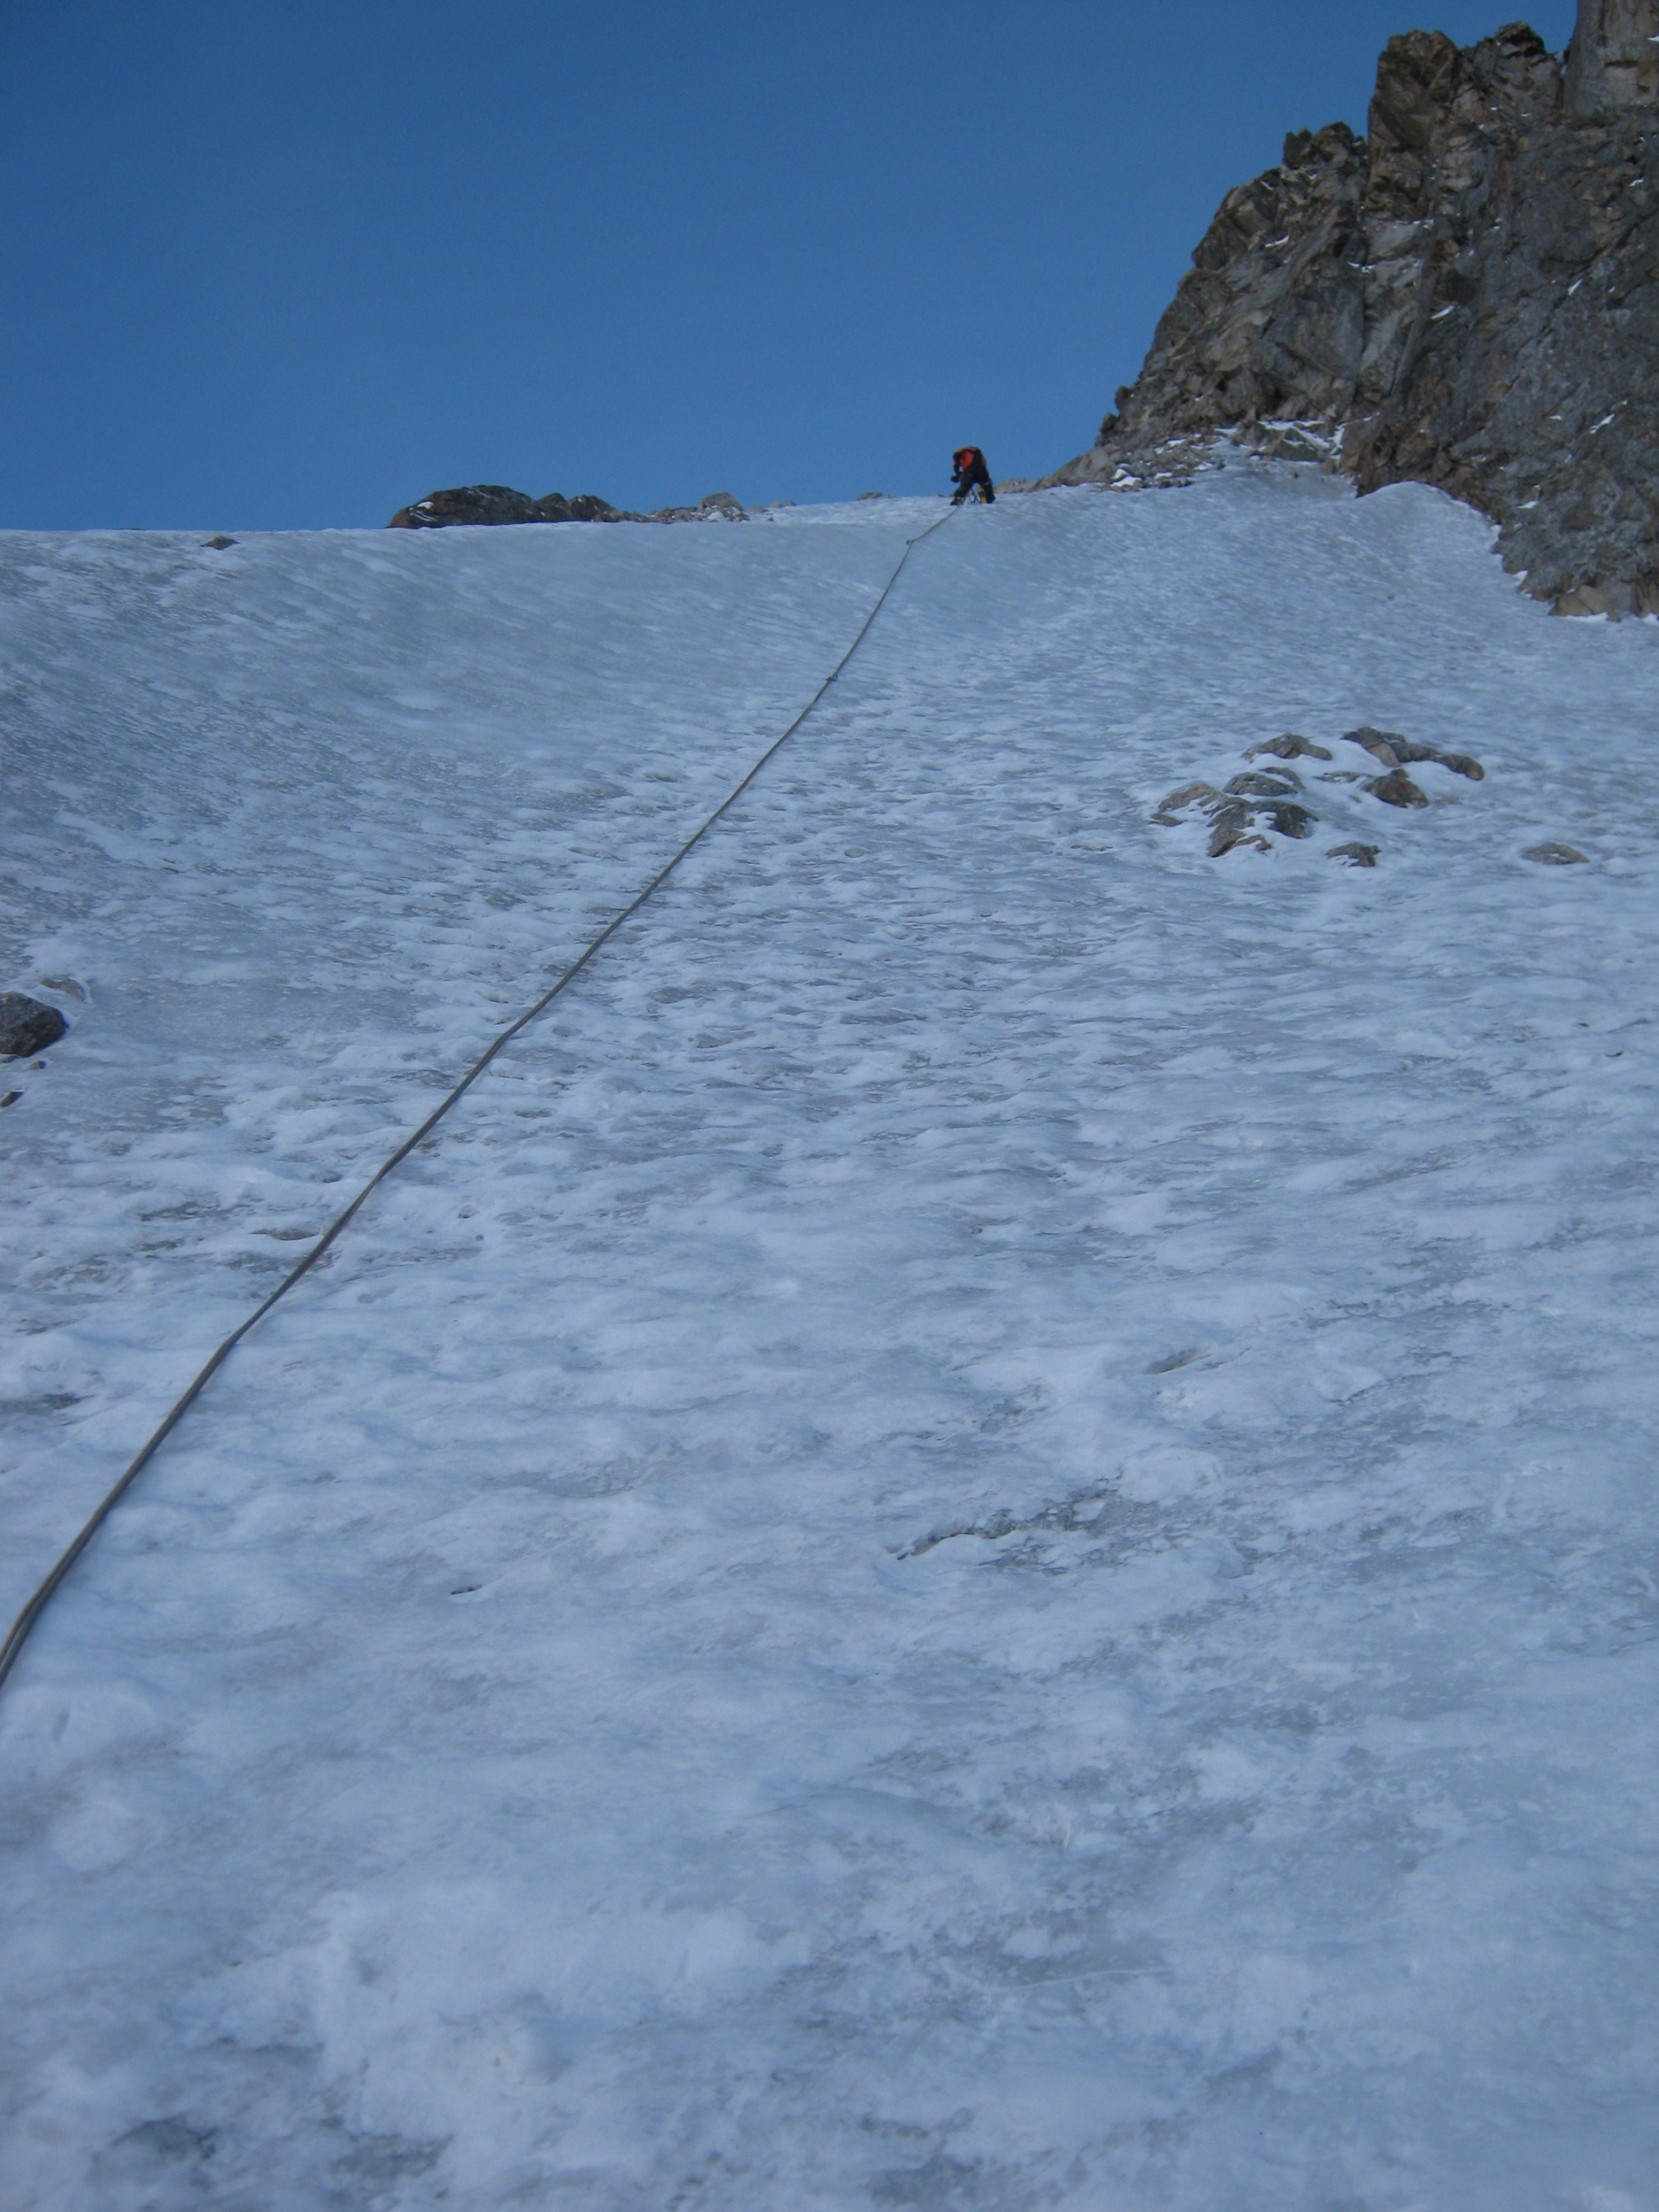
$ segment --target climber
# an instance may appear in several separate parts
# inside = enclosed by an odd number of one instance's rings
[[[958,488],[953,495],[953,505],[961,505],[976,491],[985,504],[994,504],[995,495],[988,466],[983,453],[976,446],[965,446],[953,454],[953,481]]]

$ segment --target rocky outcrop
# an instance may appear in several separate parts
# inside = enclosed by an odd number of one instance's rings
[[[398,511],[388,527],[411,528],[636,520],[592,495],[582,495],[571,501],[554,492],[538,499],[504,486],[480,485],[438,491]]]
[[[491,526],[573,522],[671,521],[744,518],[745,511],[731,494],[723,492],[709,495],[694,507],[666,508],[648,516],[617,509],[590,493],[568,499],[555,492],[536,499],[505,486],[480,485],[436,492],[398,511],[388,527],[401,528],[433,528],[462,526]]]
[[[1533,593],[1568,613],[1659,612],[1659,0],[1583,0],[1570,54],[1558,58],[1522,23],[1462,50],[1441,34],[1413,32],[1392,41],[1382,58],[1364,141],[1341,123],[1288,138],[1282,165],[1227,196],[1158,330],[1139,380],[1119,394],[1093,448],[1047,482],[1154,482],[1183,476],[1226,434],[1259,450],[1302,451],[1349,472],[1363,492],[1405,479],[1435,483],[1497,522],[1505,561]]]
[[[657,511],[644,519],[662,522],[697,521],[713,520],[741,520],[746,519],[746,512],[734,496],[728,492],[718,492],[706,497],[694,506],[670,507]]]
[[[1242,848],[1271,856],[1274,836],[1300,842],[1312,837],[1320,820],[1302,775],[1290,764],[1299,759],[1331,764],[1332,750],[1293,732],[1280,737],[1249,747],[1242,755],[1247,766],[1220,788],[1206,780],[1189,783],[1166,796],[1151,819],[1162,829],[1183,829],[1191,813],[1200,819],[1208,832],[1208,856],[1218,859]],[[1383,773],[1374,775],[1347,767],[1311,770],[1314,782],[1332,787],[1336,803],[1364,794],[1383,805],[1404,812],[1430,809],[1431,798],[1408,774],[1408,764],[1431,763],[1476,783],[1485,781],[1485,766],[1473,758],[1366,725],[1346,733],[1344,742],[1360,748]],[[1381,846],[1351,839],[1329,849],[1329,856],[1361,867],[1375,867]],[[1254,766],[1265,756],[1269,766]]]

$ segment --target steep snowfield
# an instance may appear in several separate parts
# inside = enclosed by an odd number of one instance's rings
[[[830,700],[675,882],[498,1067],[219,1379],[53,1606],[0,1704],[2,2198],[9,2212],[545,2207],[563,2211],[1647,2212],[1659,2202],[1659,1563],[1655,1504],[1659,923],[1653,627],[1557,623],[1512,590],[1477,517],[1412,488],[1357,504],[1322,476],[1243,465],[1172,494],[1051,493],[962,513],[927,543]],[[180,537],[0,540],[6,926],[0,987],[43,988],[75,1026],[0,1120],[6,1335],[2,1599],[9,1615],[198,1362],[483,1044],[642,882],[812,693],[936,505],[914,501],[703,527],[251,539],[221,554]],[[1401,813],[1303,760],[1316,838],[1215,861],[1154,806],[1289,728],[1371,770],[1341,733],[1368,722],[1477,755],[1485,783],[1417,768],[1433,805]],[[1356,836],[1383,847],[1374,873],[1325,859]],[[1520,854],[1555,838],[1591,864],[1546,869]]]

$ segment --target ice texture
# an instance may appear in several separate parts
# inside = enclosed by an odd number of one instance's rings
[[[927,543],[827,702],[684,870],[488,1076],[214,1383],[50,1608],[0,1703],[0,2198],[11,2212],[556,2208],[558,2212],[1649,2212],[1659,2200],[1659,1561],[1655,1504],[1659,1054],[1654,626],[1555,621],[1513,590],[1478,517],[1419,487],[1358,500],[1318,474],[1262,464],[1154,495],[1053,491],[961,513]],[[60,1005],[73,1026],[2,1117],[4,1608],[10,1615],[206,1353],[484,1045],[656,868],[813,693],[937,503],[887,501],[721,527],[266,537],[0,538],[5,849],[0,983]],[[1479,787],[1430,764],[1410,814],[1301,762],[1316,836],[1207,859],[1205,824],[1154,824],[1161,798],[1291,730],[1371,772],[1344,733],[1370,724],[1483,762]],[[1590,865],[1542,870],[1522,854],[1564,840]]]

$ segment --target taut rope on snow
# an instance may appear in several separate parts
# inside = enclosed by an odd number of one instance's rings
[[[0,1686],[4,1686],[38,1619],[104,1522],[236,1347],[329,1251],[380,1184],[426,1140],[505,1048],[557,999],[633,916],[641,910],[735,805],[811,716],[860,649],[891,595],[915,547],[950,520],[950,512],[907,543],[899,562],[851,644],[803,710],[650,882],[589,944],[534,1004],[500,1033],[428,1117],[382,1163],[281,1283],[221,1342],[93,1512],[12,1624],[0,1650]]]

